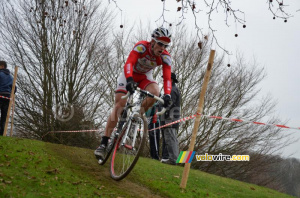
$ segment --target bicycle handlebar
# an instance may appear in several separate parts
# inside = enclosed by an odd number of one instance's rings
[[[127,92],[127,94],[123,96],[121,96],[121,99],[126,99],[130,96],[130,92]]]
[[[162,103],[163,104],[164,104],[164,100],[161,98],[155,95],[154,95],[151,93],[147,91],[143,90],[138,87],[137,88],[136,90],[139,92],[141,92],[150,97],[155,99],[156,100]],[[159,112],[156,113],[157,115],[161,115],[165,113],[166,110],[163,106],[163,109]],[[130,96],[130,92],[126,92],[128,93],[126,95],[121,97],[121,99],[126,99]]]

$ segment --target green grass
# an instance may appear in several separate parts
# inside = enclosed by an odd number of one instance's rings
[[[166,165],[154,160],[144,158],[140,158],[137,164],[131,173],[124,180],[117,182],[110,178],[109,169],[109,163],[103,166],[99,166],[94,158],[92,150],[47,143],[39,141],[6,137],[0,137],[0,197],[108,197],[291,197],[270,189],[217,176],[194,170],[190,170],[187,186],[185,190],[180,189],[181,176],[183,171],[183,167]]]

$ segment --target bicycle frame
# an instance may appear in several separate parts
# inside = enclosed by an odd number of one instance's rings
[[[149,92],[145,90],[143,90],[138,87],[137,88],[136,90],[142,94],[149,97],[154,98],[154,99],[159,101],[163,104],[164,104],[164,100],[161,98],[157,96],[156,96]],[[129,100],[129,102],[133,99],[129,92],[128,91],[126,95],[121,97],[122,99],[126,99],[126,98],[130,97]],[[143,100],[138,100],[137,102],[137,106],[136,104],[132,107],[138,107],[139,109],[139,111]],[[158,111],[157,115],[161,115],[167,110],[164,108],[159,112]],[[128,105],[128,100],[126,106],[127,107]],[[130,106],[130,103],[129,104]]]
[[[133,136],[134,138],[131,145],[126,145],[125,142],[128,137],[128,133],[131,128],[130,126],[133,124],[134,125],[133,121],[135,116],[138,115],[139,115],[141,107],[143,100],[146,97],[142,96],[145,95],[141,92],[140,98],[139,98],[137,102],[133,103],[133,98],[131,94],[128,100],[125,108],[127,112],[128,108],[132,107],[132,114],[127,117],[128,119],[128,126],[126,130],[124,137],[122,139],[121,146],[124,146],[129,149],[134,149],[136,138],[137,132],[137,126],[135,125],[134,128],[134,134]]]
[[[130,126],[131,125],[135,115],[138,115],[140,112],[141,106],[144,99],[147,96],[154,98],[159,101],[163,103],[165,102],[160,98],[154,95],[147,91],[137,88],[137,91],[141,93],[140,97],[138,101],[132,104],[133,99],[132,95],[130,95],[129,91],[126,95],[121,97],[123,99],[130,97],[129,98],[128,100],[125,108],[127,112],[128,107],[133,107],[132,111],[133,111],[131,115],[127,118],[129,118],[128,123],[129,121],[128,126]],[[137,132],[136,126],[135,125],[134,132],[134,138],[131,146],[127,145],[125,145],[125,141],[127,137],[130,127],[127,128],[121,144],[123,146],[125,146],[130,149],[130,148],[134,148]],[[163,108],[162,111],[158,112],[157,115],[160,115],[164,113],[165,112],[165,108]]]
[[[143,148],[146,139],[147,131],[148,131],[145,116],[141,114],[141,107],[145,97],[151,97],[163,103],[163,99],[160,98],[152,94],[147,91],[137,88],[137,91],[140,92],[140,96],[134,103],[133,97],[128,91],[127,95],[123,96],[122,99],[128,98],[126,104],[119,120],[113,143],[114,144],[113,149],[110,169],[112,178],[118,181],[124,178],[128,175],[135,165]],[[165,108],[159,113],[161,114],[165,112]]]

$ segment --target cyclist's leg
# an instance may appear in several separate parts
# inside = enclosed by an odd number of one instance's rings
[[[156,101],[155,99],[148,97],[143,101],[142,105],[141,114],[142,114],[148,110]],[[147,85],[144,89],[149,92],[157,96],[159,96],[159,88],[157,84],[152,82],[151,83]]]
[[[125,95],[127,92],[125,86],[126,88],[126,79],[123,73],[119,76],[118,81],[118,83],[115,96],[115,102],[114,107],[107,120],[107,123],[104,134],[102,137],[100,145],[94,152],[95,155],[97,159],[101,158],[103,159],[106,154],[106,148],[108,143],[109,137],[110,139],[111,134],[116,126],[118,121],[118,117],[121,113],[123,109],[126,104],[126,99],[121,99],[121,97]]]
[[[107,150],[108,141],[111,135],[111,134],[116,126],[118,121],[118,117],[121,113],[126,103],[126,99],[122,99],[120,98],[126,94],[123,93],[116,93],[115,96],[115,103],[114,107],[107,120],[107,123],[104,134],[102,137],[100,145],[95,151],[94,153],[97,159],[102,158],[102,159],[105,158]]]
[[[139,83],[139,87],[157,96],[159,96],[159,87],[156,81],[153,79],[152,72],[149,72],[144,75],[144,79]],[[142,109],[141,114],[142,114],[148,110],[156,101],[155,99],[148,97],[143,101],[142,105]]]
[[[107,122],[107,124],[105,130],[104,137],[110,137],[110,136],[118,121],[118,117],[121,113],[123,109],[126,104],[126,99],[121,99],[121,97],[125,95],[127,93],[126,88],[126,83],[127,85],[125,74],[124,76],[124,72],[122,72],[118,78],[117,83],[117,87],[115,91],[115,103],[112,111],[108,117]]]
[[[123,109],[126,104],[126,99],[122,99],[120,98],[126,94],[120,92],[115,94],[115,104],[113,109],[111,113],[108,118],[107,123],[105,130],[104,136],[110,137],[111,134],[113,130],[116,126],[118,121],[118,118],[123,110]]]

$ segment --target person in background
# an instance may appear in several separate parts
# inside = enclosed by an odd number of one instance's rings
[[[148,129],[150,149],[150,154],[152,159],[160,160],[159,159],[159,152],[160,134],[160,129],[155,129],[159,127],[159,122],[158,117],[156,114],[158,111],[158,103],[156,102],[146,113],[147,119],[149,119]],[[153,130],[154,128],[155,130]]]
[[[6,119],[7,114],[10,100],[7,98],[10,98],[12,87],[13,82],[13,78],[10,74],[10,72],[7,68],[7,63],[4,61],[0,61],[0,108],[1,112],[0,127],[0,136],[3,136]]]
[[[176,165],[176,163],[179,153],[179,144],[177,138],[177,134],[179,127],[179,123],[175,123],[177,124],[170,125],[161,129],[162,131],[162,158],[161,162],[164,163],[172,165]],[[160,116],[160,122],[161,126],[162,126],[169,123],[174,122],[180,119],[180,109],[181,95],[179,90],[175,83],[178,83],[178,81],[175,73],[172,72],[171,75],[172,84],[171,97],[172,101],[170,102],[173,103],[169,106],[164,114]]]

